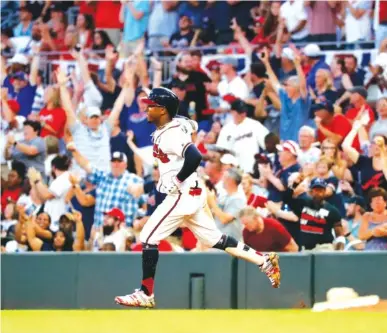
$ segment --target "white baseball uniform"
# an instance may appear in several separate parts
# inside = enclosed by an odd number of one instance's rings
[[[146,223],[140,235],[140,239],[141,243],[155,244],[169,236],[184,222],[185,226],[189,228],[202,243],[212,247],[220,240],[222,233],[216,228],[214,220],[207,204],[207,200],[206,189],[203,183],[199,178],[195,171],[181,184],[179,193],[167,195],[163,202],[159,205]],[[190,123],[181,119],[174,119],[163,127],[156,130],[153,134],[153,155],[158,161],[160,176],[156,189],[162,193],[166,193],[162,186],[172,183],[172,178],[176,176],[181,169],[184,163],[184,154],[189,145],[193,144],[191,136],[192,131],[192,127]]]

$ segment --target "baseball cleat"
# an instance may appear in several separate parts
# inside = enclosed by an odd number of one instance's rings
[[[129,307],[155,308],[153,307],[155,307],[154,295],[149,296],[145,294],[142,290],[136,288],[134,293],[123,296],[118,296],[114,299],[117,304]]]
[[[265,273],[269,279],[271,283],[273,288],[279,288],[281,276],[279,264],[279,258],[278,254],[274,252],[269,252],[271,253],[265,254],[265,263],[260,267],[261,271]]]

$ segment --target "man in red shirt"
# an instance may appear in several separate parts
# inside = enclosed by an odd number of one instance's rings
[[[12,169],[8,175],[8,180],[4,182],[2,181],[1,207],[2,214],[6,206],[10,201],[15,202],[17,201],[22,192],[22,185],[25,168],[23,164],[17,162],[13,162]],[[5,187],[3,190],[3,186]]]
[[[366,103],[368,94],[366,88],[359,86],[357,87],[353,87],[350,91],[351,95],[350,96],[350,102],[353,107],[346,112],[345,116],[349,119],[352,124],[355,119],[359,116],[361,116],[360,113],[368,113],[369,119],[368,124],[364,125],[368,133],[371,126],[375,119],[374,113],[371,107]]]
[[[315,116],[315,122],[318,129],[317,134],[317,138],[319,142],[321,142],[328,138],[337,144],[340,144],[346,136],[351,130],[352,126],[348,119],[344,116],[340,114],[334,114],[334,109],[332,104],[328,103],[318,104],[312,106],[312,110]]]
[[[253,207],[247,207],[240,212],[240,218],[241,222],[244,226],[243,235],[243,240],[247,245],[260,252],[268,252],[272,251],[283,252],[297,252],[299,247],[283,225],[275,219],[269,218],[262,218]]]

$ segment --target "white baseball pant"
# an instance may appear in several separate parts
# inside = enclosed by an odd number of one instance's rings
[[[171,235],[177,228],[183,224],[191,230],[199,241],[205,245],[212,247],[221,239],[222,233],[216,227],[214,220],[207,204],[207,194],[203,185],[200,195],[194,195],[187,193],[172,195],[167,195],[163,202],[157,207],[144,226],[140,234],[140,242],[150,244],[157,244],[162,240]]]

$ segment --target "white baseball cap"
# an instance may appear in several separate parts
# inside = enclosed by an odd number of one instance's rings
[[[24,65],[28,65],[29,62],[27,57],[25,55],[21,54],[15,54],[9,61],[10,64],[15,64],[15,63]]]
[[[281,57],[286,58],[290,60],[294,60],[294,53],[292,49],[288,47],[284,48],[283,49],[281,55]]]
[[[307,44],[302,50],[305,56],[312,57],[317,57],[321,55],[321,51],[320,47],[316,44]]]
[[[289,140],[285,141],[282,144],[276,145],[277,150],[280,151],[287,151],[291,153],[292,155],[297,156],[300,149],[298,144],[295,141]]]
[[[88,107],[87,108],[86,115],[89,119],[90,118],[94,116],[99,116],[99,118],[102,114],[101,110],[100,109],[100,108],[94,106],[90,106]]]
[[[230,154],[225,154],[221,157],[220,162],[223,164],[228,165],[232,165],[236,167],[238,167],[238,162],[235,156],[234,156]]]

